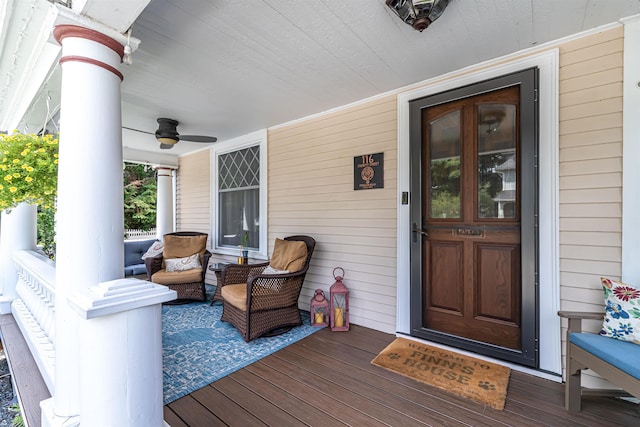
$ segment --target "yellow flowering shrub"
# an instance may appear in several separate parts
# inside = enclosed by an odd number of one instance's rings
[[[25,202],[41,206],[45,208],[53,207],[57,188],[58,140],[54,135],[39,136],[32,134],[21,134],[16,132],[11,135],[0,135],[0,174],[3,178],[0,185],[0,210],[10,209],[20,203]]]

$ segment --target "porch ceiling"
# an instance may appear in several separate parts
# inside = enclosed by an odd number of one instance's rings
[[[142,41],[130,65],[121,67],[125,77],[122,87],[123,127],[154,133],[158,116],[178,119],[180,134],[215,135],[221,141],[333,108],[529,47],[616,21],[620,18],[640,13],[640,0],[484,0],[472,1],[452,0],[443,15],[421,34],[400,21],[385,5],[385,0],[332,0],[300,1],[276,0],[182,2],[174,0],[152,0],[133,23],[132,36]],[[127,130],[123,143],[134,150],[160,152],[154,136]],[[183,154],[203,148],[203,144],[182,141],[173,149],[162,153]],[[6,76],[0,75],[0,88]]]

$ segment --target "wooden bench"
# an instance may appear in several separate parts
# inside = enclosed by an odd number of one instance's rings
[[[28,346],[23,337],[19,328],[11,314],[0,315],[0,332],[2,343],[13,380],[14,392],[18,398],[23,418],[28,426],[41,426],[41,415],[40,402],[51,397],[48,389],[35,361],[32,356]]]
[[[602,320],[604,314],[598,313],[559,311],[558,315],[568,320],[566,360],[565,407],[568,411],[576,412],[581,410],[581,397],[584,393],[581,387],[581,370],[589,368],[618,387],[622,388],[626,392],[596,390],[589,394],[600,394],[630,396],[630,395],[640,398],[640,345],[595,334],[582,331],[581,321],[585,319]]]

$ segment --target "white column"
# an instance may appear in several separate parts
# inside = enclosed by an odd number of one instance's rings
[[[60,124],[57,227],[55,388],[54,397],[41,403],[43,426],[107,425],[130,426],[162,426],[161,303],[176,298],[176,293],[163,286],[135,279],[124,279],[123,241],[124,237],[120,84],[123,77],[118,68],[123,55],[123,46],[112,38],[93,30],[73,25],[59,25],[54,28],[54,36],[62,45],[61,119]]]
[[[173,232],[173,226],[174,222],[173,213],[173,172],[171,168],[161,167],[157,167],[157,195],[156,218],[156,224],[157,238],[161,240],[164,234]]]
[[[60,61],[62,67],[58,183],[56,278],[57,287],[56,294],[56,388],[54,398],[54,412],[57,417],[71,417],[79,415],[81,398],[80,373],[81,343],[78,336],[80,317],[69,307],[69,297],[102,281],[120,278],[123,274],[123,239],[124,233],[123,216],[121,116],[120,85],[122,77],[118,69],[123,53],[122,45],[96,31],[72,25],[59,25],[54,30],[54,36],[62,45],[62,55]]]
[[[10,303],[16,296],[17,273],[12,257],[15,252],[21,250],[36,250],[37,232],[36,222],[37,220],[37,209],[35,205],[30,205],[22,203],[8,212],[4,210],[1,214],[0,229],[0,279],[2,290],[2,295],[0,298],[0,314],[6,314],[11,313]]]

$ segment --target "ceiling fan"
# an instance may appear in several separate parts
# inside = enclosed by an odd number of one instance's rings
[[[160,149],[171,149],[180,140],[203,143],[212,143],[217,141],[217,137],[198,135],[180,135],[177,131],[177,125],[180,123],[176,120],[167,118],[158,118],[157,121],[159,125],[158,129],[155,132],[155,137],[160,143]]]

